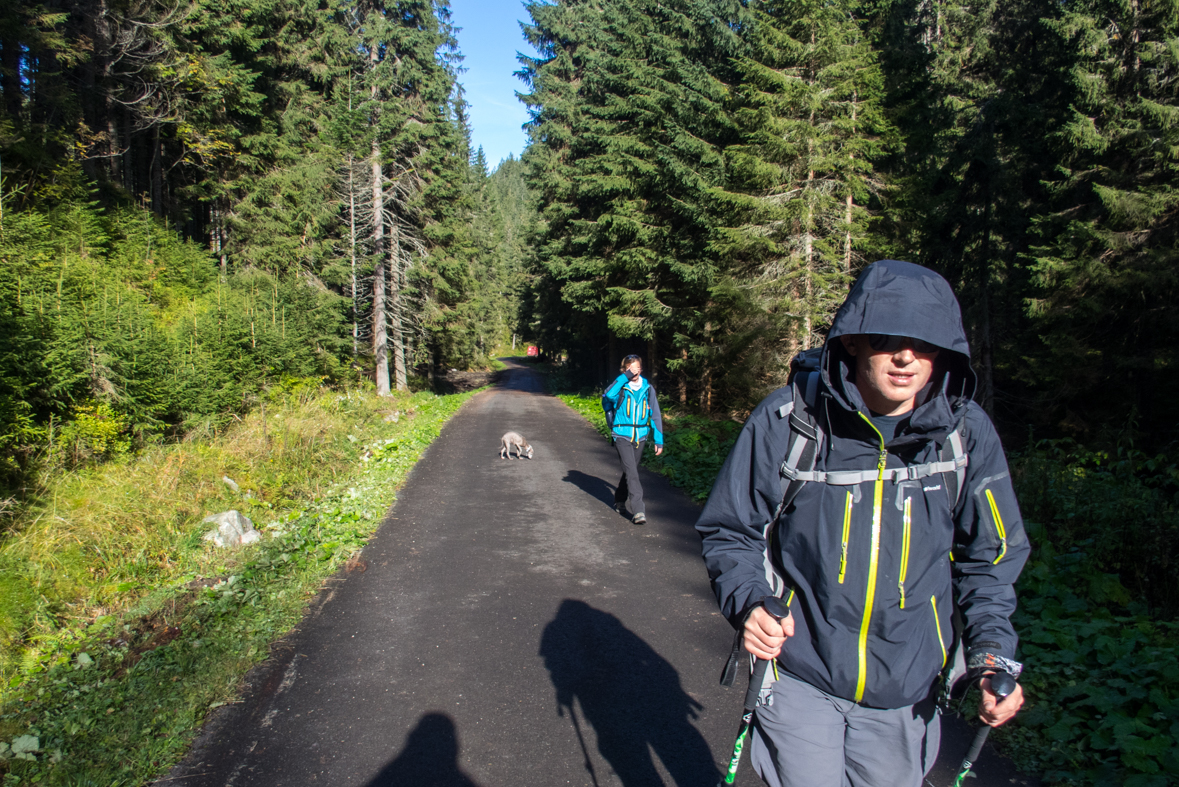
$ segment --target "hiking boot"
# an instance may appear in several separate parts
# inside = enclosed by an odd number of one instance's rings
[[[632,522],[636,525],[644,525],[647,520],[645,513],[640,512],[633,515]]]

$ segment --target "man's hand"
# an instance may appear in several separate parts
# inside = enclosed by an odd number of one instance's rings
[[[794,623],[792,614],[779,621],[775,620],[763,607],[759,606],[754,608],[745,623],[744,643],[746,650],[759,659],[771,659],[777,657],[786,639],[794,634]]]
[[[993,727],[1000,726],[1014,716],[1021,707],[1024,701],[1022,688],[1018,683],[1012,693],[1000,701],[995,694],[991,691],[989,678],[983,678],[980,684],[982,698],[979,709],[979,717],[986,724]]]
[[[661,445],[656,445],[654,449],[655,455],[658,456],[663,452],[663,446]]]

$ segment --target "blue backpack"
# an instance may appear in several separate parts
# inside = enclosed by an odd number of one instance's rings
[[[617,400],[610,400],[604,393],[601,400],[609,431],[613,432],[615,427],[630,427],[634,429],[649,426],[651,415],[648,394],[650,383],[645,380],[643,384],[638,391],[634,391],[627,385],[623,385]]]

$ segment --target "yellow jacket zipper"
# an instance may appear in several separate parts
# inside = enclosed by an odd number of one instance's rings
[[[878,436],[880,441],[880,451],[877,469],[878,473],[874,488],[870,559],[864,611],[859,634],[858,647],[858,678],[855,699],[857,703],[862,701],[865,692],[867,672],[867,642],[875,595],[878,569],[884,481],[883,475],[887,462],[887,451],[885,447],[883,436],[867,416],[861,412],[860,414]]]
[[[851,519],[853,503],[853,495],[850,491],[846,493],[845,513],[842,533],[841,546],[841,554],[838,580],[839,584],[843,584],[845,580],[849,543]]]
[[[1007,542],[1005,528],[994,497],[990,489],[988,487],[986,494],[995,527],[1000,540],[1000,553],[992,563],[997,564],[1005,555],[1007,547]]]
[[[931,606],[935,620],[935,626],[938,637],[942,655],[942,668],[944,668],[947,660],[947,653],[945,641],[941,629],[936,606],[936,596],[931,596]]]
[[[898,586],[900,597],[900,608],[905,609],[905,591],[904,587],[906,579],[909,556],[911,525],[911,506],[912,498],[906,498],[904,503],[902,545],[902,552]]]

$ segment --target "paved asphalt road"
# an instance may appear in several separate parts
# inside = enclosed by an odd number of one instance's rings
[[[720,688],[717,681],[731,641],[731,629],[716,611],[692,525],[700,509],[660,477],[644,472],[649,524],[636,527],[610,508],[620,466],[611,446],[560,401],[544,394],[538,375],[514,361],[504,383],[471,399],[450,422],[413,471],[381,528],[362,553],[368,569],[341,575],[317,600],[303,623],[248,680],[245,702],[217,710],[186,760],[157,784],[214,787],[330,785],[334,787],[552,787],[556,785],[715,787],[732,745],[744,690]],[[498,458],[499,436],[507,430],[521,431],[536,449],[533,461]],[[984,755],[974,787],[1013,783],[1007,764]],[[945,761],[959,760],[967,742],[948,735]],[[949,764],[931,777],[933,787],[950,785]],[[745,761],[737,785],[760,785]]]

